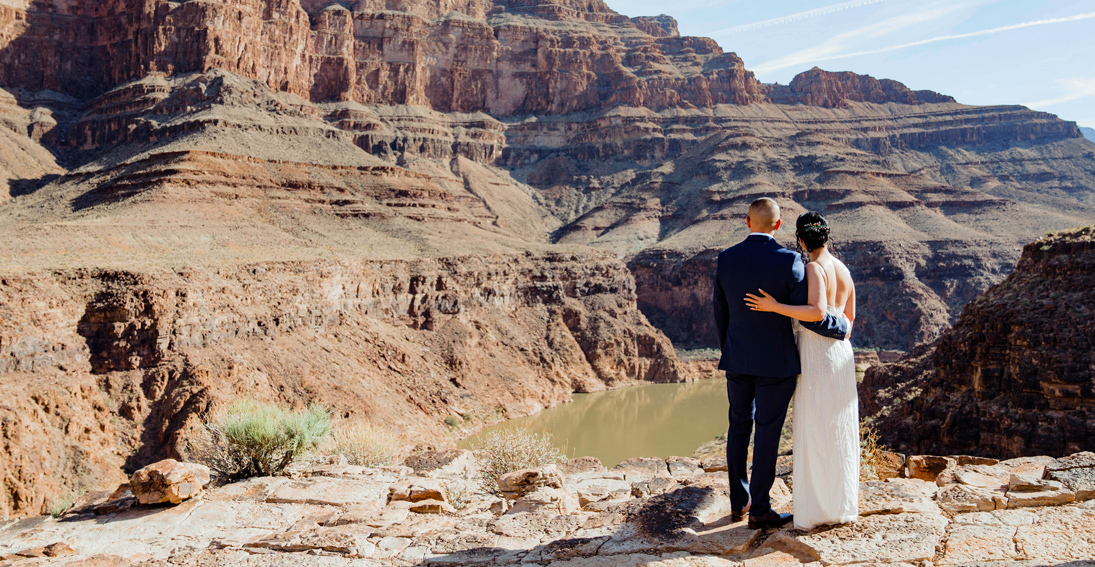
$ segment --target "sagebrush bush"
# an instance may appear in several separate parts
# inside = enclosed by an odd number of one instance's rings
[[[312,403],[302,412],[294,412],[270,403],[243,400],[234,402],[212,423],[206,425],[210,435],[210,444],[204,459],[210,468],[228,481],[258,476],[274,476],[282,474],[288,466],[331,434],[330,412],[327,408]]]
[[[367,422],[361,421],[344,421],[337,424],[334,429],[332,442],[327,452],[344,455],[350,464],[372,467],[390,465],[395,461],[398,455],[398,440],[390,433]]]
[[[564,454],[555,446],[549,434],[535,434],[523,428],[497,430],[487,434],[475,447],[480,465],[478,479],[484,490],[493,494],[499,494],[497,480],[499,476],[519,470],[561,463],[567,460]]]

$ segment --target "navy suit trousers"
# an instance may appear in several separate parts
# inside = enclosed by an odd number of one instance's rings
[[[779,443],[789,404],[793,396],[797,382],[797,376],[783,377],[764,377],[727,372],[727,392],[729,400],[729,427],[727,439],[727,463],[730,482],[730,498],[733,509],[742,510],[751,501],[749,515],[758,516],[771,510],[770,491],[775,479],[775,467]],[[747,475],[749,439],[755,424],[756,429],[751,480]]]

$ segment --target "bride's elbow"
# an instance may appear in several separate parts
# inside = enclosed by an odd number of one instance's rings
[[[820,309],[816,309],[815,311],[810,313],[807,319],[803,319],[808,322],[818,322],[824,319],[824,312]]]

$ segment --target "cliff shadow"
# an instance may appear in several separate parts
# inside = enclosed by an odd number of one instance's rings
[[[9,193],[12,198],[24,196],[33,194],[43,187],[60,178],[61,174],[48,174],[38,178],[8,179],[9,189]]]

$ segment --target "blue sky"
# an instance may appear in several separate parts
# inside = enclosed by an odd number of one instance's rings
[[[928,89],[947,94],[968,105],[1022,104],[1095,128],[1095,0],[1076,1],[984,0],[956,1],[902,0],[807,1],[803,0],[606,0],[611,8],[629,16],[669,14],[678,20],[681,34],[715,38],[725,51],[735,51],[762,82],[787,84],[796,74],[815,66],[834,71],[851,71],[900,81],[914,89]]]

